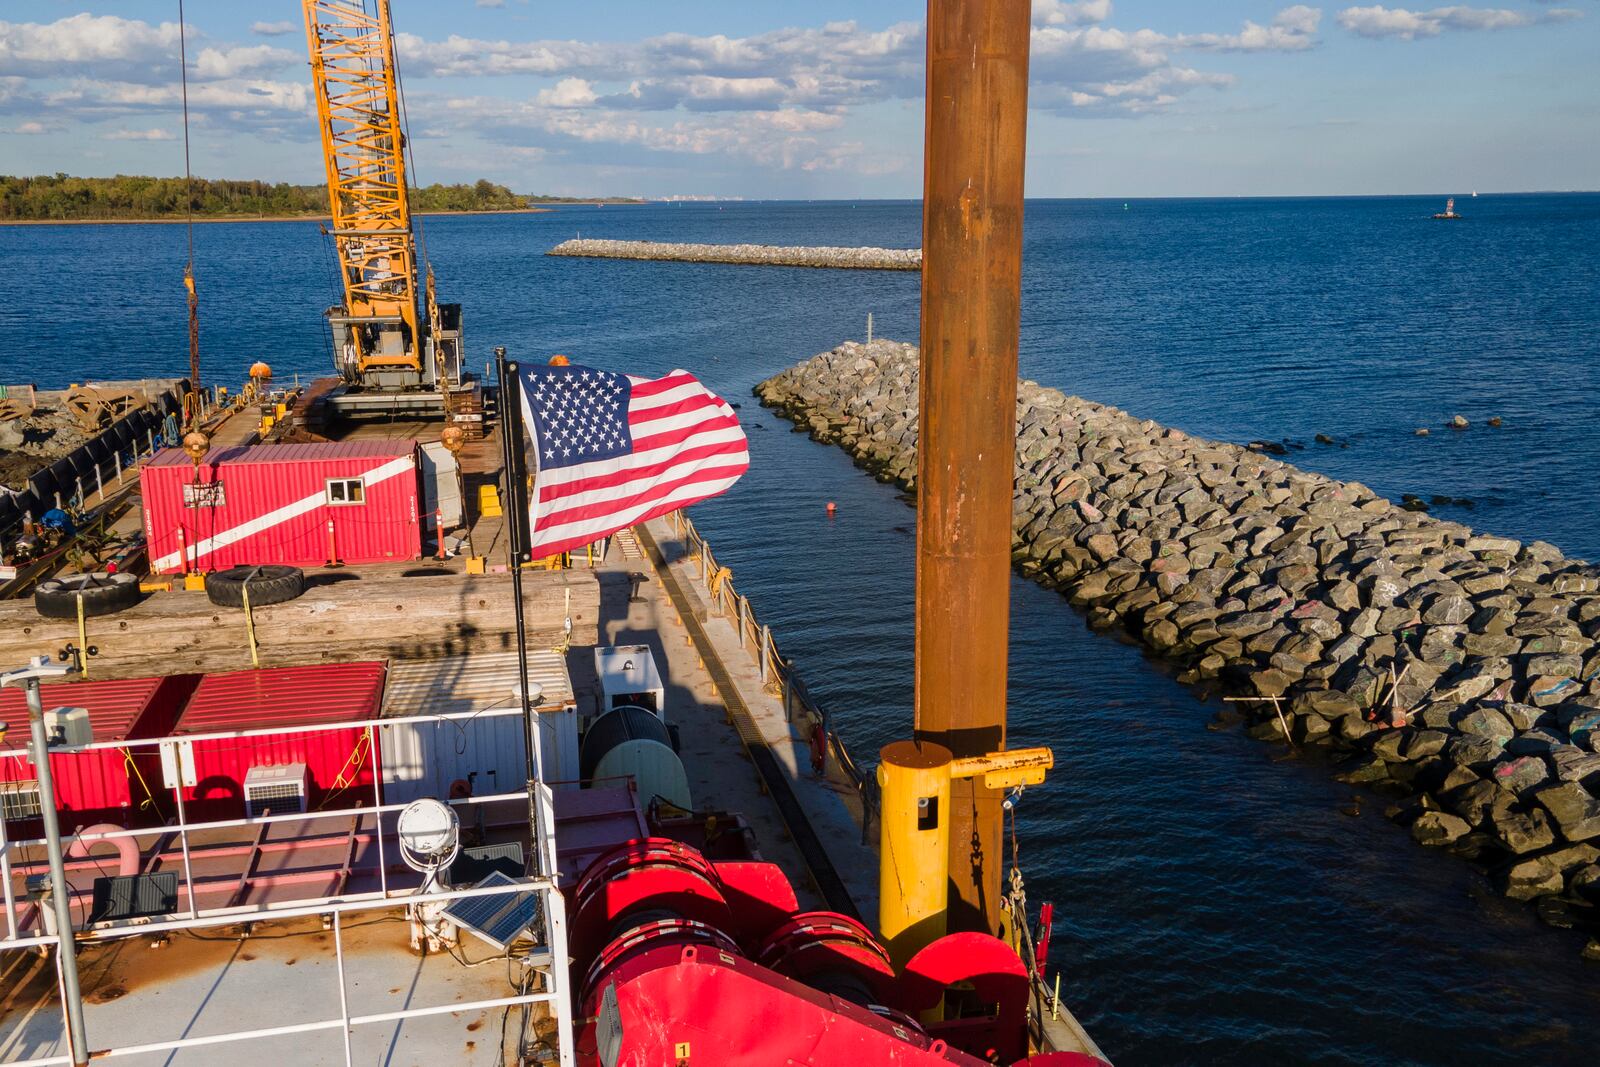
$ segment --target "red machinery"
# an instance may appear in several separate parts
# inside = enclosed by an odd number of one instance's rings
[[[777,865],[759,862],[713,863],[687,844],[651,837],[620,846],[593,862],[572,892],[570,939],[574,973],[583,975],[577,1057],[586,1067],[831,1065],[1028,1063],[1032,1067],[1088,1067],[1101,1061],[1060,1052],[1027,1060],[1028,970],[1009,945],[983,934],[961,933],[942,938],[918,953],[897,976],[883,947],[858,920],[830,912],[799,912],[793,888]],[[917,1017],[944,999],[946,1019],[924,1024]]]

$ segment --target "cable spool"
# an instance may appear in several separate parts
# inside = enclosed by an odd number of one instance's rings
[[[640,706],[626,705],[611,710],[594,722],[585,734],[580,751],[580,777],[584,780],[627,777],[634,779],[641,796],[648,801],[658,797],[685,811],[693,811],[692,797],[686,772],[678,755],[673,749],[669,729],[654,712]]]
[[[587,869],[573,890],[569,937],[575,972],[586,967],[588,960],[601,954],[602,948],[646,916],[653,920],[672,918],[699,922],[720,932],[732,928],[733,921],[722,882],[712,864],[693,847],[667,838],[651,838],[628,843],[599,857]]]
[[[886,951],[862,923],[839,913],[819,911],[797,914],[771,934],[754,958],[760,965],[809,986],[871,1010],[898,1000],[894,990],[895,974]]]
[[[602,990],[608,976],[620,965],[639,954],[666,946],[703,945],[730,954],[743,956],[735,942],[716,927],[703,922],[675,917],[653,917],[633,925],[608,943],[589,968],[580,989],[579,1003],[586,1004]]]

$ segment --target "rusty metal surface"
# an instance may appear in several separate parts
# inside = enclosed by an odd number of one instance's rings
[[[918,495],[916,642],[916,730],[918,738],[942,743],[957,757],[979,756],[1003,748],[1005,737],[1011,524],[1030,6],[1028,0],[930,0],[928,22]],[[1001,796],[973,780],[952,784],[950,930],[1000,931]]]

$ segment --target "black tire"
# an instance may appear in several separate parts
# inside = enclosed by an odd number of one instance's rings
[[[83,610],[85,617],[100,616],[118,612],[138,602],[141,596],[137,575],[122,573],[93,572],[47,579],[36,585],[34,596],[36,610],[42,617],[60,619],[76,619],[78,610],[78,597],[82,596]]]
[[[228,607],[243,607],[245,586],[248,581],[250,607],[255,608],[289,601],[301,596],[305,587],[304,573],[300,568],[280,565],[242,565],[206,574],[205,589],[210,601],[216,605]]]

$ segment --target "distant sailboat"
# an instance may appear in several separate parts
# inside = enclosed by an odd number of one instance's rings
[[[1435,213],[1432,218],[1438,220],[1457,220],[1463,217],[1454,211],[1454,198],[1448,198],[1445,211],[1441,213]]]
[[[1478,193],[1474,190],[1471,194],[1472,199],[1473,198],[1477,198],[1478,197]]]

